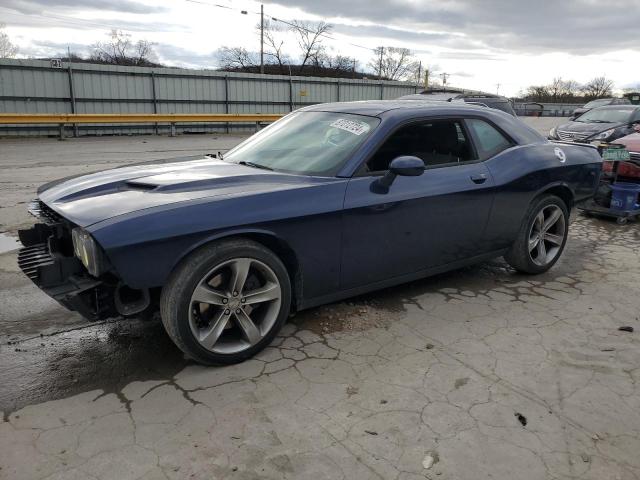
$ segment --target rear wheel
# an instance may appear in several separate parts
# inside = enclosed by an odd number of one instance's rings
[[[247,240],[235,240],[206,246],[192,254],[179,265],[163,289],[161,300],[161,315],[163,323],[172,340],[189,356],[204,364],[224,364],[240,362],[250,357],[268,345],[286,321],[290,308],[291,290],[289,277],[285,267],[275,254],[261,245]]]
[[[562,199],[553,195],[544,195],[533,202],[522,225],[517,238],[505,258],[510,265],[517,270],[524,273],[535,274],[542,273],[550,269],[560,257],[564,249],[568,237],[569,215],[566,205]]]

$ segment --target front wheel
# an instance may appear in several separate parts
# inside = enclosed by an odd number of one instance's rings
[[[196,361],[207,364],[227,364],[240,362],[252,356],[267,346],[275,336],[287,319],[291,301],[291,288],[287,270],[275,254],[261,245],[247,240],[233,240],[203,247],[186,258],[176,269],[163,289],[160,304],[162,321],[169,335],[179,348]]]
[[[505,258],[512,267],[521,272],[531,274],[538,274],[547,271],[555,264],[562,254],[568,237],[569,215],[566,204],[557,196],[549,194],[541,197],[532,203],[517,238]]]

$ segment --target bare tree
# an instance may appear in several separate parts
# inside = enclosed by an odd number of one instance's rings
[[[584,95],[589,98],[598,98],[607,97],[612,95],[612,90],[614,83],[612,80],[610,80],[603,76],[597,77],[591,80],[586,84],[582,88]]]
[[[253,53],[242,47],[230,47],[224,46],[219,48],[217,54],[219,62],[223,69],[244,69],[256,66],[258,63],[257,54]]]
[[[347,72],[348,71],[355,71],[357,63],[357,60],[354,58],[341,55],[338,55],[332,56],[327,56],[326,63],[328,68]]]
[[[373,71],[376,76],[380,78],[382,77],[383,67],[383,59],[385,51],[385,47],[377,47],[374,51],[374,57],[369,61],[368,65]]]
[[[320,22],[316,23],[294,20],[291,27],[292,32],[296,35],[297,43],[301,50],[301,62],[299,68],[300,73],[309,62],[318,66],[325,53],[325,48],[322,42],[322,37],[331,31],[332,25],[325,22]]]
[[[558,100],[558,99],[562,94],[564,90],[564,80],[560,77],[555,77],[552,82],[552,83],[547,86],[548,95],[549,94],[554,102]]]
[[[546,95],[549,96],[551,101],[555,102],[570,99],[576,96],[581,87],[575,80],[564,80],[560,77],[556,77],[546,88],[547,92]]]
[[[576,97],[579,92],[580,92],[581,86],[577,81],[573,80],[567,80],[563,82],[563,96],[566,98],[571,98]]]
[[[0,58],[14,58],[18,51],[18,47],[11,42],[8,35],[3,31],[6,25],[0,23]]]
[[[531,86],[527,88],[527,96],[530,100],[535,101],[546,101],[550,95],[547,86]]]
[[[93,52],[89,59],[103,63],[119,65],[145,66],[158,65],[153,61],[155,58],[155,53],[153,49],[153,43],[147,40],[141,39],[136,42],[132,41],[131,35],[118,30],[114,29],[109,33],[110,40],[106,42],[98,42],[93,45]]]
[[[264,42],[266,47],[264,52],[267,58],[265,63],[277,64],[280,68],[280,73],[285,73],[285,65],[290,64],[290,62],[287,56],[283,51],[284,40],[279,36],[285,29],[275,22],[274,22],[268,20],[264,22]],[[255,27],[259,35],[260,32],[260,26],[259,24]]]
[[[406,72],[401,79],[403,80],[410,81],[418,85],[422,82],[423,69],[422,64],[418,61],[411,61],[407,67]]]
[[[410,77],[415,77],[418,64],[414,59],[409,49],[396,47],[379,47],[375,49],[375,55],[368,64],[372,68],[376,76],[380,78],[386,78],[392,80],[398,80]]]

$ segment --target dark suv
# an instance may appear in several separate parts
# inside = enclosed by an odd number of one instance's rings
[[[516,114],[508,98],[502,96],[489,94],[462,94],[454,92],[428,92],[426,91],[419,94],[406,95],[399,98],[401,100],[430,100],[454,102],[462,102],[484,106],[502,111],[516,117]]]
[[[626,98],[606,98],[602,99],[592,100],[583,106],[574,110],[572,116],[572,120],[583,114],[595,108],[612,105],[627,105],[631,104],[630,100]]]

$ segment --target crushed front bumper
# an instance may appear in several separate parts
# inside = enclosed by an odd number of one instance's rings
[[[68,309],[76,311],[89,320],[97,320],[116,315],[114,306],[113,295],[114,288],[107,285],[101,280],[89,275],[82,263],[74,256],[70,233],[72,227],[45,205],[36,201],[30,205],[29,211],[41,221],[30,229],[19,231],[19,237],[24,247],[18,252],[18,265],[25,275],[29,278],[42,290]]]

